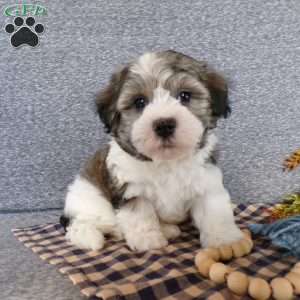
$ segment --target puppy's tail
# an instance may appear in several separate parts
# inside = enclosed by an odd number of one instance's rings
[[[68,231],[66,230],[70,223],[70,218],[64,215],[61,215],[59,219],[60,224],[63,226],[65,232]]]

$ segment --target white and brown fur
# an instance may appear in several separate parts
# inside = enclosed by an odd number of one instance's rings
[[[95,250],[104,247],[104,236],[108,234],[120,238],[124,237],[131,250],[143,251],[167,246],[168,240],[180,236],[180,230],[177,224],[183,221],[190,215],[199,231],[201,244],[205,247],[212,247],[230,243],[241,238],[241,232],[235,224],[229,195],[222,182],[222,173],[212,160],[216,139],[214,132],[218,118],[227,116],[229,109],[227,97],[227,86],[224,79],[204,63],[174,51],[165,51],[154,53],[147,53],[114,74],[106,88],[99,95],[96,102],[99,114],[112,138],[106,149],[98,151],[91,159],[69,187],[65,203],[63,222],[67,227],[66,237],[78,247]],[[164,125],[172,120],[172,133],[168,137],[158,135],[157,124]],[[180,102],[181,91],[188,92],[189,102]],[[145,99],[145,108],[136,107],[137,99],[141,98]]]

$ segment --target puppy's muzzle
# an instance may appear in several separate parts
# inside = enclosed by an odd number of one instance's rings
[[[174,133],[176,129],[176,120],[173,118],[162,118],[153,122],[153,129],[157,136],[163,139],[166,139],[171,137]]]

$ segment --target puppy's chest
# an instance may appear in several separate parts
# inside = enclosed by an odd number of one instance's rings
[[[152,184],[153,190],[148,191],[149,197],[155,207],[158,214],[163,221],[170,223],[178,223],[182,221],[186,218],[187,214],[191,207],[192,201],[199,193],[200,182],[196,180],[193,176],[192,172],[171,172],[157,177]]]
[[[119,184],[127,183],[127,188],[123,197],[129,198],[134,197],[142,197],[152,202],[160,218],[166,222],[177,223],[184,220],[191,206],[192,200],[200,196],[203,190],[203,167],[198,165],[197,162],[193,162],[180,165],[160,165],[138,164],[120,165],[115,165],[112,170],[113,174],[118,180]]]

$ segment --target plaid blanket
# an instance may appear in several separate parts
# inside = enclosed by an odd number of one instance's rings
[[[223,284],[218,285],[201,277],[194,266],[194,258],[200,247],[199,240],[199,234],[189,221],[181,225],[182,235],[163,249],[139,253],[132,252],[124,242],[107,241],[105,248],[100,251],[83,251],[71,245],[65,240],[63,228],[58,224],[47,224],[12,230],[15,236],[44,260],[51,264],[56,265],[60,272],[67,275],[76,286],[77,284],[84,295],[93,299],[101,299],[108,300],[117,299],[140,300],[151,299],[169,300],[206,299],[211,300],[234,299],[240,299],[231,294]],[[284,275],[292,266],[296,262],[296,258],[284,256],[282,250],[273,247],[267,239],[254,239],[255,246],[252,253],[248,256],[233,260],[230,265],[250,275],[257,275],[266,280],[276,276]],[[253,205],[239,205],[234,208],[237,223],[242,228],[251,223],[262,223],[268,215],[266,208],[270,206],[260,204]]]

